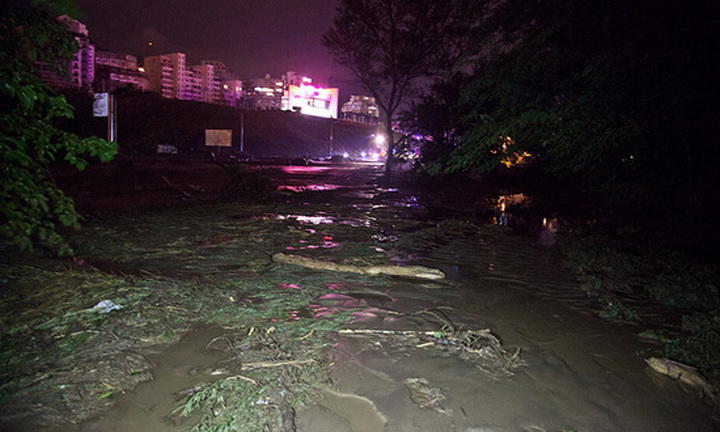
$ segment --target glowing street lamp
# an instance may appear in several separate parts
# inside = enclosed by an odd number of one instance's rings
[[[376,145],[381,146],[385,144],[386,140],[384,135],[382,134],[376,134],[374,140],[374,141]]]

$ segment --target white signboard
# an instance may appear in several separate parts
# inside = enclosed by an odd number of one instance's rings
[[[102,93],[94,93],[93,110],[93,117],[107,117],[109,114],[109,93],[106,92]]]
[[[224,147],[232,147],[232,130],[210,129],[205,129],[205,146]]]

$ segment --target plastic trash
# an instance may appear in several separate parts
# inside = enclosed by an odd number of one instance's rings
[[[93,305],[92,311],[97,312],[102,314],[110,312],[114,310],[118,310],[123,308],[123,306],[117,304],[111,300],[107,299],[99,302],[94,306]]]
[[[378,242],[394,242],[399,240],[400,239],[396,236],[392,235],[388,235],[384,230],[380,230],[380,232],[371,236],[371,240]]]

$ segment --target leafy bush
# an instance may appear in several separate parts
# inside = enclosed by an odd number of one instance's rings
[[[63,160],[82,171],[90,162],[91,157],[107,162],[116,154],[116,146],[98,138],[81,138],[61,130],[53,124],[54,120],[73,117],[72,109],[63,96],[54,95],[51,89],[41,81],[33,69],[37,61],[57,65],[58,73],[63,73],[62,64],[76,51],[76,44],[70,33],[54,17],[60,12],[56,7],[61,2],[47,1],[34,3],[42,6],[26,7],[3,5],[0,26],[3,41],[0,45],[0,160],[2,167],[0,179],[0,235],[9,238],[22,249],[28,250],[37,244],[61,254],[68,254],[71,250],[58,231],[63,227],[78,227],[79,218],[72,201],[55,184],[49,172],[49,164]]]

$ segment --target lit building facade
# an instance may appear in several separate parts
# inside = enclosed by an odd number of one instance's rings
[[[91,89],[95,78],[95,47],[89,37],[89,33],[87,27],[82,23],[66,15],[62,15],[57,18],[59,22],[63,23],[73,35],[79,48],[65,66],[66,71],[59,71],[56,66],[47,64],[42,62],[36,62],[36,68],[38,75],[47,83],[56,87],[67,87]]]
[[[222,93],[222,87],[214,64],[207,62],[201,63],[203,64],[191,66],[194,82],[199,84],[199,93],[193,95],[195,100],[208,103],[219,104],[224,104],[224,99]]]
[[[241,107],[244,95],[243,86],[243,81],[237,79],[225,80],[222,86],[222,92],[224,100],[224,104],[231,107]]]
[[[379,110],[374,97],[364,96],[352,95],[349,101],[343,104],[341,108],[341,114],[343,119],[361,123],[372,124],[377,124],[379,117]]]
[[[140,90],[149,90],[149,82],[142,68],[138,67],[137,57],[127,54],[114,52],[103,50],[95,50],[95,81],[94,86],[95,90],[100,92],[113,91],[119,88],[134,88]]]
[[[228,70],[226,66],[223,62],[215,60],[202,60],[201,63],[203,65],[213,65],[215,75],[220,82],[225,81],[231,79],[229,75]]]
[[[302,82],[298,85],[290,84],[287,89],[287,110],[299,112],[305,115],[328,118],[337,118],[339,88],[324,88],[315,86],[309,82]]]
[[[186,100],[193,100],[193,74],[186,69],[186,58],[185,54],[180,52],[162,55],[147,57],[144,58],[144,67],[149,83],[150,90],[159,93],[166,98]]]
[[[280,110],[282,107],[282,102],[285,91],[285,84],[283,78],[279,79],[271,78],[269,74],[262,78],[251,79],[247,82],[245,94],[245,107],[250,109],[263,110]]]

